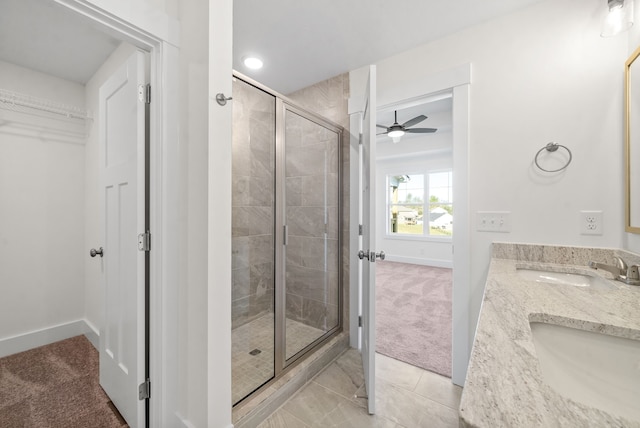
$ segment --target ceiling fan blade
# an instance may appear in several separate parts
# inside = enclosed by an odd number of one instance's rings
[[[428,118],[424,115],[420,115],[418,116],[413,118],[403,124],[402,123],[402,127],[409,127],[414,125]]]
[[[383,128],[383,129],[387,129],[389,127],[382,125],[376,124],[376,127]]]
[[[389,133],[387,132],[381,132],[383,133],[379,133],[375,134],[378,136],[381,135],[385,135]]]
[[[435,128],[412,128],[408,129],[405,129],[405,132],[408,133],[433,133],[437,131],[437,129]]]

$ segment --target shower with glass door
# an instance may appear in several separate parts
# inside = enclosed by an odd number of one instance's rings
[[[341,240],[341,152],[343,128],[299,106],[268,88],[236,73],[233,84],[232,243],[232,398],[235,405],[279,377],[293,364],[311,353],[340,331],[342,327]]]

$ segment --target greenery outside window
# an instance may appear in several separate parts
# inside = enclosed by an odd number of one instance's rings
[[[436,236],[451,237],[453,233],[452,170],[446,170],[420,174],[402,175],[387,175],[388,186],[387,205],[387,215],[388,235]]]

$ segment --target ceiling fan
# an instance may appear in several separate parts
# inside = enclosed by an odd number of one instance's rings
[[[376,135],[387,135],[392,138],[393,142],[396,144],[405,133],[433,133],[438,130],[435,128],[409,128],[409,127],[417,124],[428,118],[426,115],[420,115],[415,117],[400,125],[397,120],[397,111],[394,111],[394,122],[391,126],[377,125],[377,127],[385,129],[386,131]]]

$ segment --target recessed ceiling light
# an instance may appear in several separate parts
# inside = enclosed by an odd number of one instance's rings
[[[263,66],[263,61],[260,59],[256,57],[248,56],[250,57],[245,57],[243,60],[244,65],[248,68],[256,70],[262,68]]]

